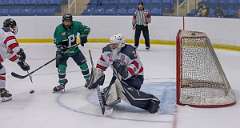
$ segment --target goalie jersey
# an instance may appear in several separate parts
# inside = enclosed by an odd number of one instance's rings
[[[143,77],[144,73],[143,66],[141,61],[140,60],[139,56],[138,56],[134,47],[130,45],[126,44],[125,45],[123,48],[122,47],[118,54],[114,55],[109,45],[103,48],[101,56],[98,61],[97,64],[96,68],[98,68],[104,71],[112,64],[114,60],[120,60],[121,64],[123,64],[127,66],[128,73],[128,77],[126,79],[130,78],[134,76],[142,75]]]
[[[9,59],[11,61],[16,61],[18,58],[17,54],[19,51],[20,50],[19,45],[14,34],[11,32],[5,31],[3,27],[1,30],[0,28],[0,63],[4,61],[5,58]]]

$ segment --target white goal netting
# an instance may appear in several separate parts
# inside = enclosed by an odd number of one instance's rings
[[[201,32],[187,31],[179,31],[177,39],[177,103],[180,104],[190,105],[198,107],[218,107],[231,105],[235,103],[236,99],[234,93],[231,88],[215,52],[211,44],[209,39],[206,34]]]

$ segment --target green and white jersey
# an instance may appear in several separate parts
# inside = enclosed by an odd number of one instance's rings
[[[77,36],[79,33],[80,35],[80,37],[86,36],[90,33],[90,29],[89,27],[84,25],[80,22],[76,21],[73,21],[72,24],[73,25],[69,28],[65,28],[62,23],[56,27],[54,34],[54,42],[56,45],[58,47],[62,45],[66,46],[67,47],[71,47],[71,46],[76,44]],[[67,51],[70,53],[74,53],[78,51],[79,50],[76,46],[75,48],[71,48],[71,49]]]

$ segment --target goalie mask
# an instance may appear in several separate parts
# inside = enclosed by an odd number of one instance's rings
[[[125,46],[125,40],[122,35],[121,33],[114,35],[111,37],[110,38],[110,44],[109,44],[112,50],[116,50],[120,51],[121,48]]]
[[[6,19],[3,23],[3,28],[5,28],[5,30],[10,31],[14,34],[16,35],[18,31],[17,25],[15,20],[11,18]]]

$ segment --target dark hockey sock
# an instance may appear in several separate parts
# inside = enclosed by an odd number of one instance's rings
[[[66,69],[66,65],[59,65],[58,68],[58,73],[59,81],[58,81],[60,85],[64,85],[65,83]]]
[[[86,63],[82,63],[84,64],[79,65],[85,80],[89,80],[90,76],[88,65]]]

